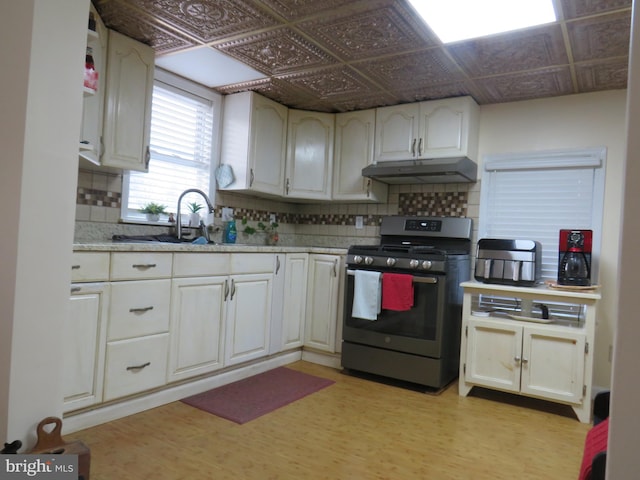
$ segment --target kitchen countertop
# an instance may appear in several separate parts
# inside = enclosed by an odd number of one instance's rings
[[[274,246],[243,244],[214,244],[200,245],[189,243],[140,242],[118,242],[106,241],[93,243],[74,243],[73,248],[74,252],[92,251],[115,252],[170,252],[231,253],[310,253],[343,255],[347,253],[347,248],[338,248],[317,246],[290,246],[278,245]]]

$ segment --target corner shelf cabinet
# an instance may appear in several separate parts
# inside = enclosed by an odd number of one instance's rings
[[[570,405],[581,422],[590,423],[592,399],[591,395],[596,314],[596,307],[601,294],[594,292],[580,292],[557,290],[545,287],[521,287],[481,283],[471,281],[461,283],[464,290],[463,317],[460,358],[459,395],[466,396],[474,386],[498,390]],[[481,308],[482,299],[488,297],[513,299],[519,310],[510,315],[502,309]],[[550,316],[554,320],[544,322],[533,317],[531,311],[539,304],[548,304],[560,314]]]

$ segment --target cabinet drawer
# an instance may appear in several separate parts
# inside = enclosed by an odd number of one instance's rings
[[[175,277],[210,276],[228,275],[230,266],[230,255],[223,253],[175,253],[173,261],[173,271]]]
[[[243,254],[231,254],[231,274],[258,273],[274,273],[274,254],[262,253],[245,253]]]
[[[106,401],[165,385],[169,333],[144,337],[107,343],[106,356],[106,364],[104,397]]]
[[[117,340],[164,332],[168,331],[170,307],[170,289],[171,281],[168,279],[158,280],[115,282],[111,283],[111,298],[108,331],[108,341]]]
[[[168,253],[137,252],[135,253],[114,253],[111,257],[111,280],[131,280],[161,278],[170,278],[172,270],[172,254]]]
[[[109,279],[109,266],[110,254],[107,252],[74,252],[72,257],[71,278],[72,282],[81,282],[104,281]]]

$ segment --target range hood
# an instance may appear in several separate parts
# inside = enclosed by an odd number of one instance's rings
[[[477,164],[467,157],[449,158],[393,161],[381,162],[367,166],[362,171],[362,175],[388,184],[450,183],[468,183],[477,181]]]

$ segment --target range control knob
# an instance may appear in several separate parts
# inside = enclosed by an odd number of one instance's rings
[[[422,269],[427,270],[431,269],[432,266],[432,262],[430,260],[426,260],[422,262]]]
[[[374,259],[371,257],[368,256],[364,258],[364,263],[367,265],[372,265]]]
[[[362,263],[363,259],[363,257],[359,255],[355,255],[353,258],[353,262],[356,264],[358,264]]]
[[[411,259],[409,262],[409,267],[415,269],[417,269],[420,263],[419,261],[415,259]]]
[[[395,265],[396,263],[396,259],[391,257],[388,257],[386,261],[387,266],[391,267]]]

